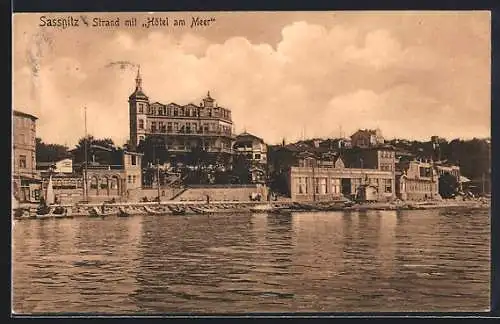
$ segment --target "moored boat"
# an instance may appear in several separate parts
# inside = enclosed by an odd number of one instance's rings
[[[35,217],[40,219],[51,218],[65,218],[66,216],[66,208],[59,206],[55,206],[57,207],[42,207],[37,210],[36,215]]]
[[[151,208],[147,206],[144,206],[144,210],[149,214],[156,215],[163,215],[167,212],[164,210],[156,210]]]
[[[258,212],[275,213],[280,213],[282,209],[283,208],[276,207],[269,204],[265,204],[267,205],[260,205],[250,208],[250,211],[254,212]]]
[[[97,208],[99,207],[94,207],[89,210],[89,217],[94,217],[92,218],[99,217],[103,217],[110,216],[116,214],[115,212],[109,211],[105,211],[102,209]]]
[[[178,215],[184,215],[186,212],[186,210],[187,209],[176,206],[167,206],[167,208],[173,213],[171,214]]]
[[[190,209],[194,211],[195,213],[200,214],[208,214],[217,212],[218,211],[214,208],[210,208],[202,207],[191,206]]]
[[[132,215],[122,207],[119,207],[118,214],[117,216],[120,217],[128,217]]]

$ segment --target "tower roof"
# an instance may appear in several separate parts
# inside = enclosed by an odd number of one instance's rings
[[[129,97],[129,99],[149,100],[146,94],[142,91],[142,78],[140,72],[140,66],[138,66],[137,75],[135,80],[136,82],[136,86],[135,90]]]
[[[209,92],[208,90],[207,95],[204,99],[206,101],[214,101],[214,100],[210,95],[210,90]]]

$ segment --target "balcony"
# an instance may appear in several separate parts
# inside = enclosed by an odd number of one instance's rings
[[[217,136],[235,138],[235,135],[231,133],[233,132],[214,131],[198,129],[187,129],[175,130],[167,128],[159,129],[154,128],[150,130],[149,134],[160,135],[183,136],[181,135],[188,136]]]
[[[225,153],[232,154],[233,150],[230,148],[210,147],[204,150],[205,152],[210,153]],[[186,153],[191,152],[191,148],[186,146],[167,146],[167,150],[170,152]]]

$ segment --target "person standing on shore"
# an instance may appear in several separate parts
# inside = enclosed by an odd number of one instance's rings
[[[210,198],[208,194],[207,193],[206,199],[206,203],[209,204],[210,202]]]

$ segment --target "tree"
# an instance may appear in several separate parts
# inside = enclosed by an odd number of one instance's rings
[[[81,163],[85,162],[85,145],[87,149],[87,161],[90,162],[94,160],[98,163],[105,164],[120,164],[118,153],[115,147],[113,140],[108,138],[100,139],[95,138],[91,135],[87,135],[86,137],[80,138],[76,146],[72,151],[73,158],[75,163]]]
[[[448,198],[452,198],[458,193],[459,189],[459,183],[456,177],[452,175],[449,173],[444,173],[439,179],[439,193],[441,197],[446,199]]]
[[[234,177],[238,179],[240,184],[247,184],[251,182],[251,175],[250,171],[251,165],[248,160],[247,160],[243,154],[238,154],[235,158],[232,171]]]
[[[69,157],[68,148],[67,146],[56,144],[47,144],[43,142],[41,138],[36,138],[36,160],[40,162],[55,162],[63,159]]]
[[[152,135],[153,136],[147,136],[146,139],[140,142],[137,148],[137,151],[144,154],[143,159],[143,165],[145,166],[149,163],[155,164],[158,162],[161,164],[169,160],[169,154],[165,141],[164,137],[160,136],[156,136]]]

